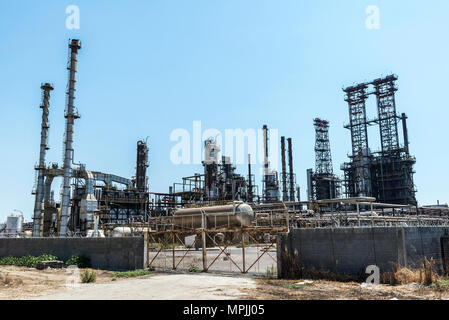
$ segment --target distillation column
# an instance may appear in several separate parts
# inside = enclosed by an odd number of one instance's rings
[[[292,145],[292,138],[288,138],[287,140],[288,144],[288,150],[289,170],[289,185],[290,201],[294,202],[295,200],[295,187],[294,189],[295,181],[293,169],[293,164]]]
[[[69,45],[70,51],[70,60],[68,68],[69,74],[67,96],[67,104],[65,116],[66,120],[64,154],[64,159],[63,168],[64,172],[62,200],[61,207],[61,220],[59,236],[63,237],[67,235],[67,227],[70,213],[71,201],[71,181],[73,174],[73,170],[72,166],[73,160],[73,145],[74,123],[75,119],[79,118],[79,116],[76,112],[74,104],[76,87],[77,57],[78,51],[81,47],[79,40],[73,39]]]
[[[50,148],[48,147],[49,125],[48,119],[49,111],[49,105],[50,93],[53,89],[52,84],[46,83],[41,86],[43,99],[41,107],[42,111],[41,136],[39,164],[34,168],[38,171],[34,210],[33,223],[33,228],[32,237],[38,237],[42,236],[41,222],[44,210],[44,184],[46,165],[46,151]]]
[[[148,187],[146,171],[148,167],[148,147],[146,141],[138,141],[137,146],[137,153],[136,176],[136,187],[139,192],[148,192]]]
[[[283,135],[281,138],[281,153],[282,173],[282,200],[285,202],[289,201],[289,198],[287,190],[287,180],[285,152],[285,138]]]

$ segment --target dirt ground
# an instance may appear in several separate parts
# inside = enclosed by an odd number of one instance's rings
[[[358,300],[441,300],[449,300],[449,290],[434,289],[415,283],[404,285],[394,286],[386,285],[368,286],[353,282],[347,282],[347,283],[317,280],[310,281],[306,280],[271,280],[257,279],[257,290],[241,290],[248,293],[245,299],[260,300]]]
[[[271,280],[236,274],[231,275],[195,273],[156,273],[137,278],[123,279],[118,278],[113,280],[113,271],[95,270],[97,277],[96,283],[86,284],[79,284],[74,288],[67,285],[67,280],[70,274],[66,269],[49,269],[40,271],[32,268],[9,266],[0,266],[0,300],[25,299],[165,299],[169,300],[186,299],[192,300],[203,299],[239,299],[270,300],[426,300],[444,299],[449,301],[449,289],[435,289],[414,283],[410,284],[397,286],[381,285],[368,287],[354,282],[345,283],[316,280],[311,281],[295,280]]]
[[[0,300],[10,300],[23,299],[31,296],[44,294],[53,292],[57,290],[66,289],[67,278],[71,276],[67,269],[55,269],[39,270],[32,268],[12,266],[0,266]],[[111,281],[113,272],[109,271],[100,271],[96,270],[97,278],[97,283],[103,283]]]

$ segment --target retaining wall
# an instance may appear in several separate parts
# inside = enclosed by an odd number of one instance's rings
[[[68,260],[71,256],[76,254],[85,256],[89,258],[91,263],[91,267],[108,270],[131,270],[144,268],[145,252],[144,237],[122,237],[120,238],[0,238],[0,257],[7,256],[13,256],[18,257],[27,255],[38,256],[45,253],[53,255],[64,261]]]
[[[302,266],[313,269],[354,276],[363,274],[369,265],[376,265],[383,272],[392,270],[396,265],[415,267],[425,259],[435,259],[437,271],[442,271],[441,237],[449,232],[449,228],[441,227],[359,227],[357,228],[292,229],[289,233],[281,234],[278,238],[278,278],[285,277],[282,270],[282,263],[287,263],[280,257],[285,254],[292,259],[297,256]]]

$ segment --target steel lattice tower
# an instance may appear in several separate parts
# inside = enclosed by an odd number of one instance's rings
[[[331,155],[329,137],[329,121],[324,120],[317,118],[313,120],[316,134],[315,145],[315,169],[317,174],[333,174],[332,160]]]
[[[394,151],[398,151],[399,147],[399,142],[397,122],[401,119],[396,113],[395,96],[397,89],[394,82],[398,79],[394,74],[385,78],[374,80],[372,83],[375,89],[374,94],[376,95],[377,99],[378,118],[376,122],[379,124],[382,153],[386,154]]]
[[[350,129],[351,133],[352,149],[352,155],[356,156],[360,151],[368,148],[367,120],[366,115],[366,108],[365,104],[367,97],[367,93],[366,91],[368,87],[366,84],[361,84],[354,87],[349,87],[343,90],[347,94],[345,101],[347,101],[349,106],[349,114],[350,124],[344,127]]]
[[[329,122],[318,118],[314,119],[314,126],[316,135],[315,142],[315,172],[311,169],[307,170],[308,190],[308,196],[309,200],[316,200],[333,199],[339,197],[339,190],[341,181],[333,174],[333,170],[331,152],[329,138]]]

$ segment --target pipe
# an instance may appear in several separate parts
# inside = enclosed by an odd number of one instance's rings
[[[35,169],[38,171],[34,210],[33,223],[33,228],[32,237],[42,237],[42,224],[41,222],[44,211],[44,200],[45,188],[44,184],[46,165],[46,152],[49,148],[48,143],[49,130],[50,126],[48,121],[50,92],[54,89],[52,85],[48,83],[44,83],[41,87],[43,95],[43,99],[41,107],[42,109],[41,136],[39,164]]]
[[[251,157],[249,153],[248,155],[248,197],[247,201],[249,202],[253,202],[253,188],[252,181],[251,164]]]
[[[282,188],[283,200],[284,202],[289,201],[289,198],[287,188],[287,175],[286,171],[285,146],[285,138],[283,135],[281,138],[281,152],[282,172]]]
[[[295,190],[294,186],[295,182],[294,179],[293,166],[293,162],[292,157],[293,159],[292,152],[292,139],[290,138],[287,139],[288,143],[288,151],[289,169],[289,173],[290,193],[290,201],[295,201]]]
[[[402,118],[402,123],[404,142],[404,150],[407,156],[409,156],[409,141],[408,136],[407,123],[406,121],[407,117],[405,113],[402,113],[401,120]]]
[[[74,120],[79,118],[75,110],[74,104],[76,87],[77,57],[78,51],[81,47],[81,43],[77,39],[73,39],[69,45],[70,51],[70,62],[68,67],[69,73],[67,96],[67,107],[65,116],[66,120],[65,137],[64,156],[63,171],[64,169],[63,188],[61,210],[61,220],[59,234],[62,237],[67,236],[68,230],[68,223],[70,214],[71,200],[71,181],[73,174],[73,170],[72,166],[74,149],[73,148]]]
[[[263,133],[264,153],[264,175],[263,179],[264,187],[264,196],[265,200],[269,199],[269,194],[267,186],[268,178],[269,167],[268,158],[268,130],[267,125],[263,125]]]

